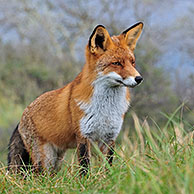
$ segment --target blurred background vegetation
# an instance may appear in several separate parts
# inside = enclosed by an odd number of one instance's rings
[[[146,119],[147,123],[151,120],[162,125],[166,122],[164,114],[172,113],[182,103],[182,107],[177,118],[185,121],[188,130],[191,130],[194,124],[194,14],[194,2],[191,0],[140,0],[96,0],[92,1],[86,0],[12,0],[0,0],[0,159],[5,162],[5,158],[7,150],[7,146],[11,132],[19,121],[24,108],[38,96],[46,91],[55,89],[61,87],[75,78],[83,66],[85,61],[84,54],[85,46],[94,27],[98,24],[102,24],[106,26],[110,34],[119,34],[124,30],[133,24],[139,21],[143,21],[145,25],[144,31],[135,52],[136,55],[137,67],[145,79],[142,85],[132,90],[132,98],[131,107],[127,115],[123,126],[124,130],[133,130],[133,123],[131,117],[131,111],[135,112],[142,121]]]

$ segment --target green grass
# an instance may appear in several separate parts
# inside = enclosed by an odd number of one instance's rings
[[[21,175],[6,174],[6,166],[1,163],[0,172],[0,193],[54,193],[63,193],[67,194],[74,193],[120,193],[143,193],[194,193],[194,161],[193,126],[183,122],[183,119],[176,119],[176,111],[170,116],[165,115],[168,120],[163,128],[160,128],[153,120],[154,126],[151,127],[146,120],[141,122],[139,120],[135,114],[132,115],[134,120],[135,128],[133,132],[126,130],[120,136],[121,142],[116,145],[116,152],[113,165],[109,170],[105,170],[106,165],[102,158],[99,159],[100,156],[92,157],[92,162],[89,174],[87,177],[80,178],[78,174],[78,169],[75,151],[69,151],[65,159],[64,164],[60,172],[54,176],[50,176],[45,173],[39,175],[28,173],[25,179]]]

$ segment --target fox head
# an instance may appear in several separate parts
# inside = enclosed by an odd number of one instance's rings
[[[86,64],[88,64],[91,71],[95,71],[99,79],[104,81],[102,82],[108,85],[106,86],[114,87],[119,86],[134,87],[142,82],[143,79],[135,67],[135,60],[134,51],[137,42],[141,34],[143,26],[143,22],[139,22],[126,30],[119,35],[111,37],[106,29],[103,25],[98,25],[93,31],[89,39],[88,44],[86,48]]]

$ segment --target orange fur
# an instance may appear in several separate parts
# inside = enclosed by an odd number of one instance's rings
[[[98,75],[97,70],[102,72],[105,75],[111,72],[115,72],[121,76],[124,79],[130,76],[136,77],[137,76],[141,76],[135,68],[135,58],[133,52],[136,42],[139,37],[139,34],[142,28],[142,23],[128,32],[117,36],[110,37],[106,29],[102,26],[97,27],[90,39],[90,44],[87,45],[85,49],[86,57],[86,62],[81,73],[71,82],[62,88],[45,93],[39,97],[26,108],[22,116],[18,130],[21,135],[22,139],[27,150],[31,154],[32,160],[35,165],[40,160],[42,167],[46,168],[45,160],[44,159],[48,151],[43,147],[48,145],[55,150],[62,150],[64,151],[68,148],[73,148],[80,145],[80,149],[86,148],[82,145],[88,144],[88,140],[83,136],[80,130],[80,120],[85,116],[85,112],[79,107],[78,102],[89,104],[91,101],[94,91],[93,82],[97,79]],[[126,96],[126,101],[129,102],[130,98],[129,88],[127,89]],[[113,62],[120,62],[123,66],[115,66]],[[131,48],[130,47],[130,41],[133,37],[135,33]],[[94,38],[99,38],[99,42],[97,46],[97,39]],[[106,146],[103,144],[100,149]],[[110,145],[114,145],[113,141]],[[79,159],[80,163],[81,159]]]

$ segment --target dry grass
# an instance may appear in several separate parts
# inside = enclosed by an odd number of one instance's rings
[[[25,179],[19,175],[6,174],[6,167],[1,163],[0,174],[0,193],[81,193],[79,192],[88,193],[194,193],[194,188],[193,184],[194,178],[194,173],[193,169],[194,163],[193,134],[193,127],[177,120],[174,113],[169,117],[165,126],[161,129],[156,123],[152,127],[149,125],[147,120],[140,121],[134,113],[132,115],[135,126],[133,133],[129,133],[130,130],[125,130],[121,135],[121,142],[117,145],[113,167],[110,168],[106,164],[103,159],[99,160],[99,155],[97,151],[98,157],[93,157],[90,171],[87,177],[80,178],[78,174],[78,169],[75,150],[68,152],[62,169],[57,175],[52,177],[45,173],[38,175],[30,173],[26,174]],[[105,171],[105,167],[109,168],[109,171]]]

